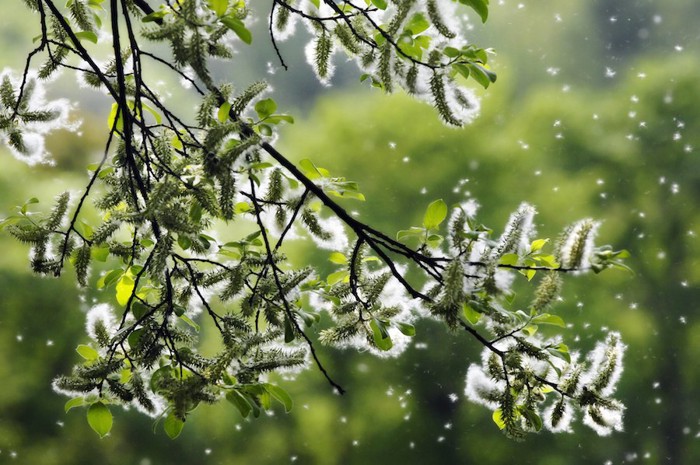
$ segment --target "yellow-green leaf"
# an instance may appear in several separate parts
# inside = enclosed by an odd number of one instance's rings
[[[116,298],[118,303],[123,306],[127,304],[133,292],[135,285],[133,278],[128,274],[123,274],[119,280],[116,285]]]
[[[506,425],[503,419],[502,414],[502,410],[499,408],[493,412],[492,418],[494,422],[501,430],[505,429]]]
[[[333,263],[341,265],[347,264],[348,261],[346,256],[340,252],[334,252],[330,254],[329,260]]]
[[[80,344],[76,349],[76,352],[87,361],[93,361],[99,359],[99,353],[93,348],[87,345]]]
[[[229,112],[232,106],[230,102],[224,102],[219,108],[217,115],[218,120],[223,123],[224,122],[228,120],[229,116]]]
[[[530,251],[532,252],[536,252],[543,248],[549,241],[549,239],[537,239],[532,242],[530,247]]]
[[[442,199],[438,199],[430,204],[427,209],[424,216],[423,225],[426,229],[431,229],[436,228],[443,222],[447,215],[447,211],[448,209],[446,203]]]

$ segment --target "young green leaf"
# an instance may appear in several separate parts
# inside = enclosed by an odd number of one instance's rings
[[[343,253],[339,252],[334,252],[330,255],[329,259],[331,262],[336,264],[343,265],[347,264],[348,261],[346,256]]]
[[[88,408],[87,415],[87,420],[90,427],[102,438],[106,436],[111,430],[113,422],[112,414],[106,405],[100,401],[94,403]]]
[[[492,415],[492,419],[497,426],[502,430],[505,429],[506,425],[502,415],[502,410],[503,409],[499,408],[494,411]]]
[[[385,351],[389,350],[393,347],[393,343],[384,323],[376,318],[373,318],[370,323],[370,326],[373,332],[373,340],[376,346],[381,350]]]
[[[463,303],[463,314],[466,319],[470,324],[475,325],[481,320],[482,314],[475,310],[469,304]]]
[[[342,281],[343,282],[349,281],[349,272],[346,270],[340,270],[342,271],[335,272],[331,274],[327,277],[327,281],[329,285],[333,285],[337,283]]]
[[[252,44],[252,34],[246,27],[242,20],[237,17],[233,15],[229,14],[229,15],[221,17],[220,20],[223,24],[233,31],[241,40],[247,44]]]
[[[564,328],[566,327],[566,324],[562,318],[556,315],[545,313],[533,317],[532,322],[534,324],[539,324],[552,325]]]
[[[447,215],[447,205],[442,199],[438,199],[430,204],[427,209],[424,216],[423,225],[426,229],[432,229],[436,228],[443,222]]]
[[[180,419],[176,417],[172,412],[166,418],[163,425],[164,430],[170,439],[174,439],[178,437],[184,427],[184,422]]]
[[[489,0],[459,0],[461,3],[471,7],[478,13],[483,23],[488,19],[488,8]]]
[[[228,120],[229,116],[229,114],[232,104],[229,102],[224,102],[219,108],[217,114],[217,118],[219,122],[223,123]]]
[[[229,0],[208,0],[209,7],[213,10],[218,17],[224,16],[228,8]]]
[[[268,98],[258,101],[255,105],[255,110],[260,120],[264,120],[275,112],[277,108],[276,102],[272,98]]]
[[[125,273],[120,278],[116,285],[116,298],[118,303],[122,306],[127,304],[133,292],[135,285],[135,283],[133,279],[130,275]]]
[[[99,359],[99,353],[93,348],[87,345],[80,344],[76,349],[76,352],[87,361],[93,361]]]
[[[76,398],[71,399],[64,404],[64,409],[66,413],[72,409],[73,408],[82,406],[86,404],[86,400],[82,397],[78,397]]]
[[[281,403],[285,407],[285,412],[289,413],[293,406],[293,401],[291,397],[285,390],[278,386],[267,383],[263,385],[266,390],[270,395]]]
[[[397,322],[396,326],[402,334],[412,337],[415,336],[416,332],[415,328],[412,324],[401,322]]]
[[[236,389],[230,389],[226,395],[226,399],[237,408],[243,417],[243,418],[247,418],[253,408],[248,400]]]
[[[86,40],[95,44],[98,42],[98,37],[94,32],[90,31],[80,31],[75,33],[75,36],[81,41]]]
[[[532,242],[530,248],[530,252],[536,252],[542,249],[545,245],[545,244],[549,242],[549,239],[537,239]]]

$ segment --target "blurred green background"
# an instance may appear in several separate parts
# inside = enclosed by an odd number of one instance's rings
[[[474,41],[496,48],[495,68],[500,80],[482,96],[482,115],[463,131],[443,128],[433,110],[402,95],[384,96],[361,85],[350,65],[341,64],[332,89],[320,87],[302,58],[303,37],[282,47],[291,71],[266,72],[277,65],[260,20],[254,53],[241,53],[236,71],[219,66],[222,79],[233,75],[245,85],[265,74],[273,83],[281,108],[297,116],[297,123],[284,129],[278,146],[293,159],[310,158],[333,173],[359,182],[369,202],[349,204],[363,219],[390,233],[419,223],[426,204],[439,197],[453,203],[472,196],[480,202],[480,220],[498,229],[523,199],[537,205],[540,237],[553,237],[567,223],[588,215],[603,220],[600,241],[631,250],[634,275],[616,271],[566,280],[565,299],[557,309],[571,325],[565,336],[585,350],[608,329],[620,331],[629,348],[618,396],[626,404],[625,431],[601,438],[577,422],[573,434],[538,433],[520,444],[504,438],[492,421],[488,410],[465,401],[463,394],[467,366],[478,358],[479,348],[461,334],[452,335],[433,322],[419,322],[416,344],[399,359],[377,359],[368,354],[321,349],[321,355],[332,374],[349,392],[343,398],[332,394],[320,374],[312,370],[281,384],[296,398],[294,411],[246,422],[232,406],[199,407],[176,442],[153,430],[151,420],[135,412],[118,412],[112,434],[102,441],[88,429],[83,411],[62,412],[65,399],[51,392],[51,380],[77,362],[76,345],[85,342],[84,312],[93,296],[78,290],[70,271],[59,279],[41,279],[28,273],[28,250],[2,233],[0,244],[0,463],[157,465],[164,464],[521,464],[556,465],[641,463],[694,465],[700,462],[700,317],[700,245],[700,27],[700,4],[695,0],[583,0],[523,2],[493,2],[489,24],[473,26]],[[57,132],[49,141],[57,166],[28,167],[0,151],[0,218],[33,195],[45,205],[64,189],[79,189],[85,180],[84,167],[99,156],[104,138],[107,102],[97,93],[82,95],[67,73],[53,92],[82,98],[83,136]],[[33,17],[20,10],[0,20],[1,66],[20,68],[37,32]]]

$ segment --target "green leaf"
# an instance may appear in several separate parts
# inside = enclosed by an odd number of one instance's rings
[[[105,245],[104,247],[93,247],[91,250],[91,257],[95,260],[101,262],[106,262],[109,255],[109,247]]]
[[[466,303],[462,304],[463,310],[463,314],[466,319],[470,324],[475,325],[479,322],[483,314],[473,309],[474,308]]]
[[[113,422],[113,418],[109,409],[102,402],[98,401],[90,406],[87,412],[87,420],[90,427],[102,438],[106,436],[111,430]]]
[[[396,325],[400,332],[405,335],[411,337],[415,336],[416,332],[415,328],[412,324],[400,322],[399,321]]]
[[[459,0],[461,3],[471,7],[478,13],[482,21],[482,22],[486,22],[488,18],[488,8],[489,0]]]
[[[562,318],[557,315],[547,314],[549,313],[544,313],[534,317],[531,322],[534,324],[540,324],[551,325],[560,327],[565,328],[566,324]]]
[[[497,75],[483,66],[477,63],[470,63],[468,66],[470,70],[470,74],[473,79],[477,81],[480,85],[486,89],[492,83],[496,82]]]
[[[200,326],[187,316],[183,314],[179,316],[179,318],[196,331],[199,332],[200,330]]]
[[[250,413],[253,409],[249,401],[236,389],[230,389],[226,395],[226,399],[236,407],[244,418],[247,418]]]
[[[431,229],[436,228],[443,222],[447,215],[447,205],[441,198],[431,203],[428,207],[425,213],[423,221],[423,226],[427,229]]]
[[[141,21],[145,23],[158,21],[163,19],[168,12],[164,10],[159,10],[161,11],[155,11],[143,17]]]
[[[429,247],[436,248],[442,243],[444,239],[443,236],[436,234],[432,234],[430,235],[429,235],[425,242]]]
[[[75,35],[80,41],[86,40],[95,44],[97,44],[98,40],[98,39],[97,35],[93,32],[89,31],[79,31],[81,32],[76,32]]]
[[[278,124],[279,122],[284,121],[290,124],[294,124],[294,120],[293,116],[285,114],[275,114],[267,117],[266,122],[267,122],[271,124]]]
[[[229,0],[208,0],[209,7],[216,13],[217,17],[221,17],[224,16],[228,8]]]
[[[108,117],[108,127],[110,130],[114,129],[120,131],[123,129],[123,121],[122,112],[119,111],[119,104],[115,102],[112,104],[110,113]]]
[[[293,401],[291,397],[285,390],[278,386],[267,383],[263,385],[266,390],[270,395],[281,403],[284,407],[287,414],[292,410],[293,405]]]
[[[333,263],[341,265],[344,265],[348,263],[348,259],[347,258],[343,253],[339,252],[334,252],[330,254],[329,260]]]
[[[82,397],[78,397],[76,398],[71,399],[64,404],[64,409],[66,413],[72,409],[73,408],[82,406],[86,404],[86,400]]]
[[[249,212],[253,210],[252,206],[247,202],[237,202],[234,207],[234,211],[236,214],[245,213]]]
[[[373,340],[376,346],[381,350],[385,351],[389,350],[393,347],[393,343],[388,332],[386,327],[384,323],[376,318],[373,318],[370,323],[370,326],[373,332]]]
[[[323,168],[317,167],[311,160],[307,159],[303,159],[298,163],[304,171],[304,173],[308,178],[312,180],[324,177],[328,177],[330,175],[329,171]]]
[[[161,124],[162,122],[162,117],[159,112],[142,101],[140,103],[141,108],[151,114],[155,120],[157,124]]]
[[[104,275],[97,281],[96,285],[97,289],[101,289],[115,283],[121,277],[124,272],[122,269],[114,269]]]
[[[397,240],[401,241],[407,238],[414,237],[420,237],[424,236],[426,232],[425,228],[413,227],[407,230],[401,230],[397,232]]]
[[[177,438],[180,434],[184,426],[184,421],[178,418],[171,412],[166,418],[163,425],[164,430],[169,438],[173,439]]]
[[[531,253],[536,252],[542,249],[549,241],[549,239],[537,239],[532,242],[530,247],[530,251]]]
[[[93,361],[99,359],[99,353],[95,349],[89,346],[81,344],[76,348],[76,352],[87,361]]]
[[[410,30],[413,35],[417,35],[424,31],[430,27],[430,23],[422,13],[415,13],[411,18],[405,26],[405,30]]]
[[[233,15],[229,14],[229,15],[221,17],[220,20],[223,24],[233,31],[241,40],[247,44],[252,44],[252,35],[251,33],[240,19]]]
[[[231,108],[232,104],[229,102],[224,102],[219,108],[217,114],[217,118],[219,122],[223,123],[228,120],[229,116],[229,112]]]
[[[502,410],[503,409],[499,408],[494,411],[492,415],[492,419],[497,426],[502,430],[505,429],[506,425],[504,420],[503,419]]]
[[[337,272],[332,273],[327,277],[327,281],[329,285],[333,285],[340,282],[345,282],[349,281],[349,272],[346,270],[342,270]]]
[[[261,120],[263,120],[271,115],[276,111],[277,107],[276,103],[272,98],[269,98],[258,101],[255,105],[255,110]]]
[[[532,427],[539,432],[543,426],[543,422],[541,418],[534,410],[530,409],[522,409],[521,413]]]
[[[135,284],[134,279],[128,273],[124,273],[119,280],[116,285],[116,297],[117,301],[121,306],[125,306],[128,302],[134,290]]]
[[[385,9],[389,6],[388,5],[386,0],[371,0],[371,3],[381,10],[387,10]]]
[[[454,58],[455,58],[461,55],[461,53],[459,49],[452,47],[448,46],[443,49],[443,55],[444,53],[447,57]]]
[[[507,253],[502,256],[499,260],[499,264],[504,265],[515,265],[519,262],[519,258],[518,254],[514,253]]]

